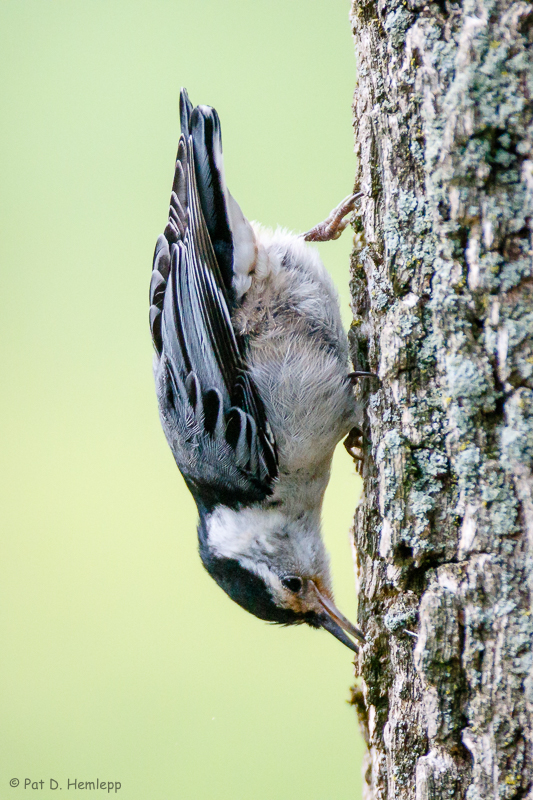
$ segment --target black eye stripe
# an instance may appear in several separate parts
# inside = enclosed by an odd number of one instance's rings
[[[302,587],[302,579],[297,576],[286,576],[281,579],[282,585],[286,588],[295,593],[299,592]]]

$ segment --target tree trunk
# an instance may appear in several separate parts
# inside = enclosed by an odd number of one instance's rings
[[[474,800],[533,798],[533,704],[531,599],[533,588],[533,300],[532,240],[533,172],[532,151],[533,5],[507,0],[465,0],[462,5],[444,0],[425,5],[414,0],[359,0],[351,10],[359,73],[354,106],[360,204],[352,263],[353,324],[351,334],[355,367],[376,372],[380,380],[361,380],[357,392],[368,397],[368,439],[363,469],[364,495],[354,520],[360,602],[359,621],[368,638],[359,658],[361,684],[353,694],[368,746],[365,790],[368,800],[446,798]]]

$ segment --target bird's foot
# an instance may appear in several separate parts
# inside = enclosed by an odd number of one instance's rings
[[[357,383],[359,378],[363,377],[367,377],[379,379],[377,374],[365,371],[356,371],[349,373],[347,377],[354,387]]]
[[[327,219],[317,225],[307,232],[302,235],[305,241],[323,242],[333,240],[339,238],[343,231],[347,226],[349,221],[346,217],[350,212],[354,210],[356,202],[362,195],[362,193],[357,193],[346,197],[330,214]]]
[[[353,427],[346,438],[343,442],[345,448],[354,461],[358,472],[362,465],[363,459],[363,453],[362,449],[363,443],[363,433],[358,427]]]

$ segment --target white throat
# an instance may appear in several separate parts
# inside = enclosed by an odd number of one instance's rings
[[[218,556],[237,560],[257,572],[260,565],[269,569],[303,575],[329,574],[327,557],[321,537],[319,524],[314,516],[291,519],[278,508],[272,508],[257,506],[236,511],[226,507],[218,507],[207,519],[207,540],[209,548]]]

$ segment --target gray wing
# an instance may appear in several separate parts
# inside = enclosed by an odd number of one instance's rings
[[[224,249],[223,275],[206,223],[199,190],[195,160],[198,147],[193,134],[180,137],[168,224],[156,245],[150,291],[150,320],[157,361],[155,369],[158,398],[163,427],[177,464],[199,506],[207,509],[221,502],[233,506],[258,501],[269,495],[278,472],[276,450],[262,401],[243,360],[243,344],[236,338],[230,315],[231,300],[228,296],[228,248]],[[216,187],[224,180],[218,173],[212,180],[204,173],[203,180],[215,196],[218,221],[224,196]],[[215,161],[203,159],[204,169],[216,169]],[[215,111],[202,106],[197,118]],[[195,109],[189,117],[194,128]],[[231,242],[229,225],[225,237]]]

